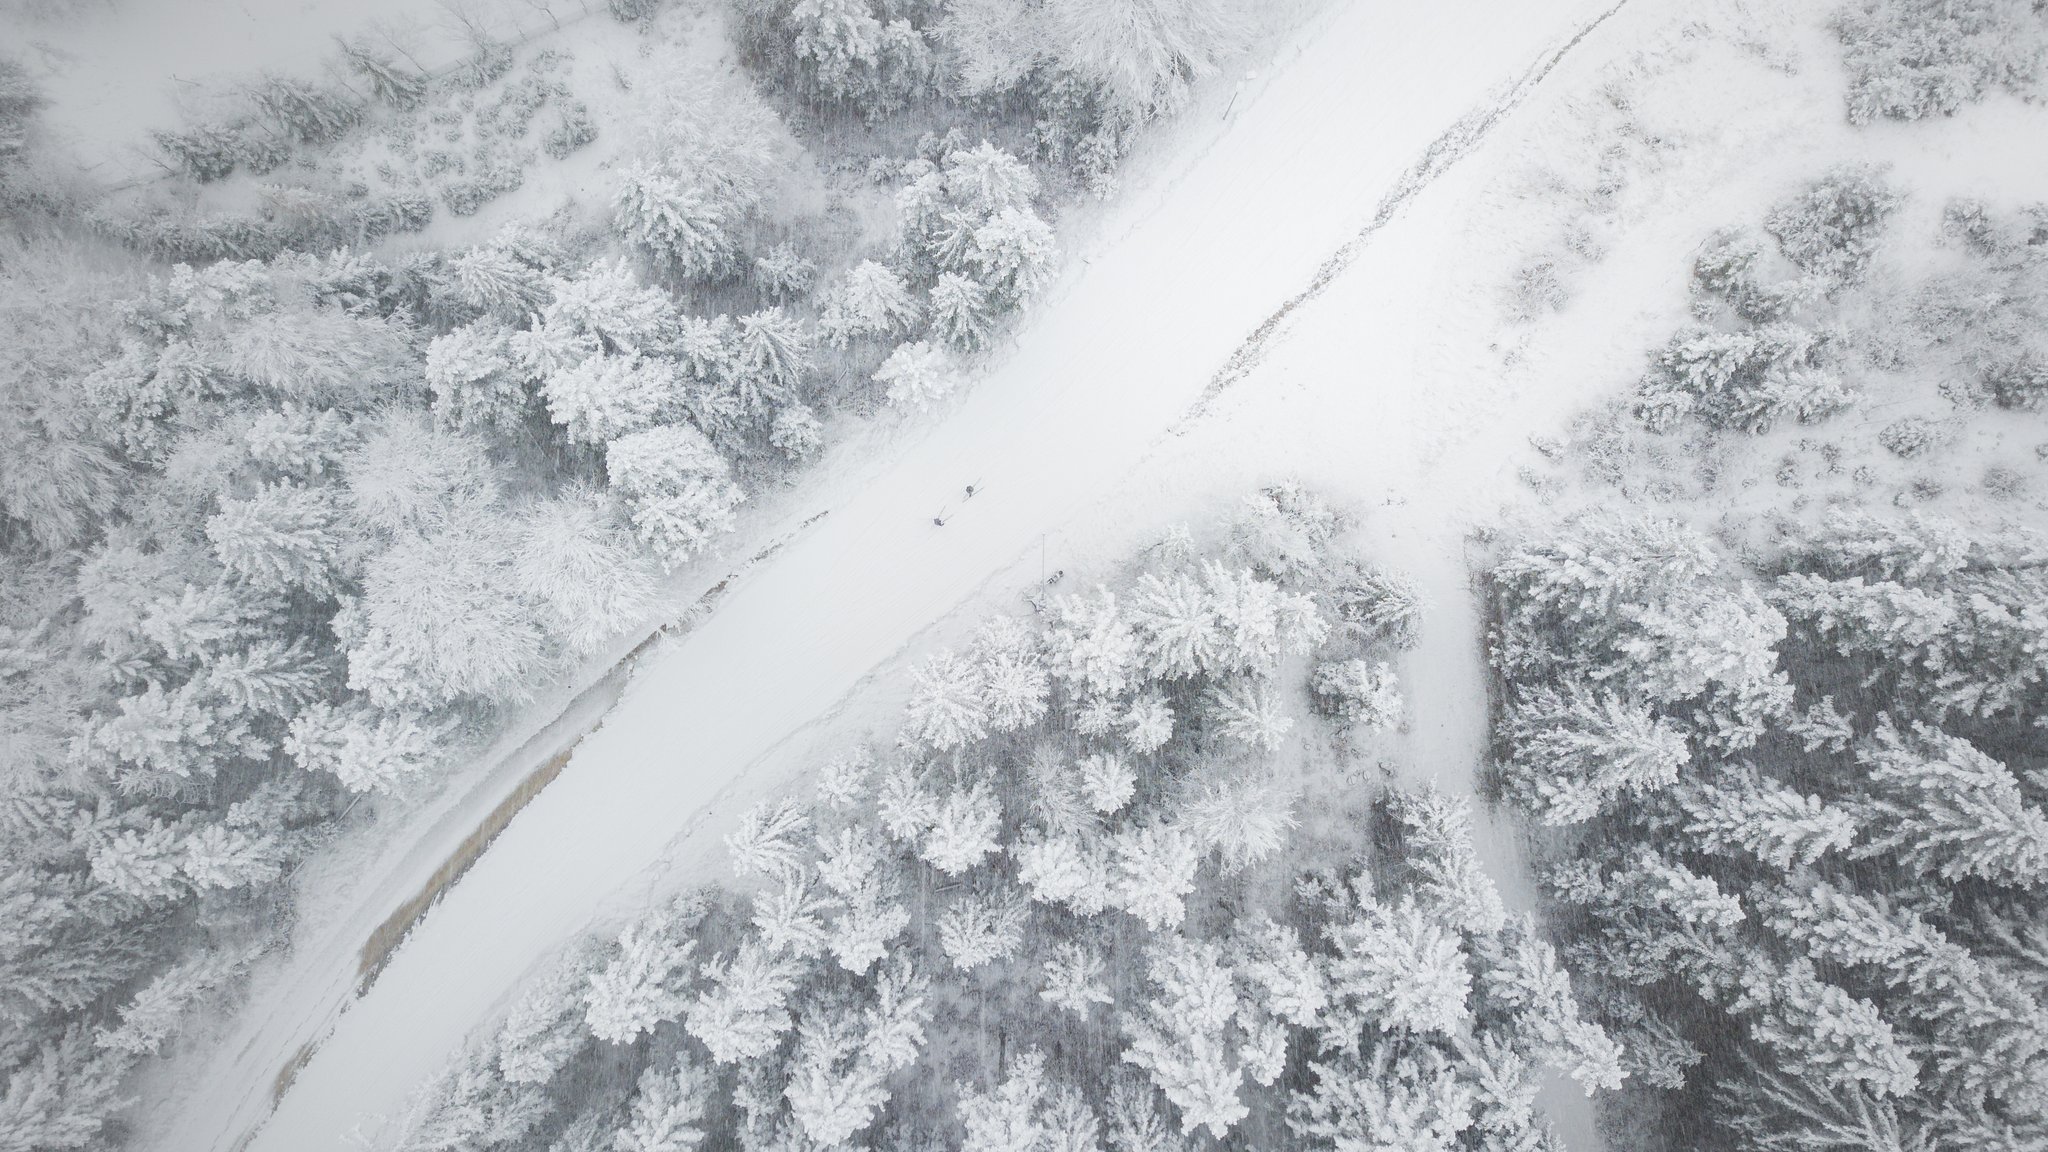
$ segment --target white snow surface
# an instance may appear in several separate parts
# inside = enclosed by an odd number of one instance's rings
[[[565,769],[425,919],[365,996],[349,1004],[348,957],[338,957],[324,985],[253,1006],[249,1037],[168,1122],[143,1136],[165,1149],[319,1150],[350,1147],[349,1132],[397,1112],[403,1101],[542,958],[587,926],[782,739],[829,711],[867,674],[1027,555],[1035,563],[1041,537],[1081,518],[1151,458],[1183,459],[1194,441],[1232,441],[1228,392],[1186,438],[1170,435],[1237,347],[1356,233],[1440,132],[1503,95],[1531,67],[1612,6],[1611,0],[1550,0],[1503,6],[1476,0],[1338,4],[1301,30],[1272,67],[1244,88],[1228,121],[1189,133],[1166,178],[1124,199],[1029,317],[1009,355],[948,414],[832,506],[830,515],[737,585],[706,623],[646,658],[622,698]],[[1347,272],[1336,286],[1375,284],[1365,297],[1333,291],[1312,304],[1341,350],[1360,331],[1387,335],[1412,351],[1428,330],[1399,276],[1440,272],[1445,256],[1426,247],[1442,226],[1376,237],[1394,253],[1391,266]],[[1469,427],[1474,413],[1435,394],[1443,380],[1419,373],[1366,378],[1368,419],[1341,431],[1373,476],[1399,474],[1433,438],[1418,421],[1447,418]],[[1419,574],[1459,581],[1444,550],[1448,523],[1422,517]],[[1484,732],[1484,711],[1446,718],[1445,752],[1467,753]],[[1443,650],[1469,689],[1477,648],[1470,620]],[[265,1124],[275,1073],[309,1043],[318,1046]],[[1500,469],[1499,437],[1486,437],[1455,453]],[[1542,400],[1547,416],[1576,407],[1584,392]],[[1384,318],[1348,310],[1386,305]],[[1267,369],[1239,387],[1263,386]]]

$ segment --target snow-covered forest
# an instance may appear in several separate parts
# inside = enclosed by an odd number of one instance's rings
[[[1506,1148],[1541,1144],[1547,1128],[1534,1107],[1540,1068],[1571,1076],[1588,1092],[1622,1083],[1621,1049],[1579,1011],[1569,980],[1535,922],[1509,913],[1476,859],[1466,800],[1315,771],[1283,751],[1295,725],[1315,725],[1340,764],[1401,720],[1401,689],[1384,658],[1411,640],[1420,603],[1404,579],[1332,548],[1337,518],[1311,493],[1285,486],[1257,494],[1219,546],[1203,550],[1184,532],[1163,541],[1115,584],[1048,599],[1035,618],[988,617],[963,651],[939,650],[916,667],[901,727],[889,743],[853,749],[819,768],[811,803],[785,799],[752,808],[727,840],[732,881],[683,894],[605,937],[577,941],[378,1143],[407,1151],[520,1141],[564,1149],[943,1145],[972,1150],[1183,1147],[1198,1139],[1345,1144],[1367,1130],[1388,1147],[1421,1147],[1475,1131]]]
[[[399,1152],[780,1150],[1573,1149],[1985,1152],[2048,1144],[2048,429],[2048,8],[2035,0],[1536,3],[1511,18],[1298,0],[444,0],[430,15],[382,5],[247,5],[276,48],[219,71],[201,5],[0,0],[0,1129],[0,1150],[347,1145]],[[309,1068],[330,1100],[351,1087],[314,1061],[411,940],[562,775],[658,770],[579,752],[660,707],[656,659],[715,660],[691,635],[856,494],[921,532],[868,657],[730,765],[681,724],[629,755],[702,781],[688,812],[649,807],[670,845],[593,871],[617,891],[503,966],[519,985],[411,1057],[442,1069],[403,1101],[366,1095],[347,1126],[260,1128]],[[1110,307],[1081,291],[1162,219],[1182,248],[1237,235],[1244,265],[1202,270],[1207,293],[1253,309],[1211,364],[1045,375],[1012,406],[972,413],[980,386],[1058,337],[1062,307],[1117,319],[1127,340],[1195,341],[1133,291]],[[1317,298],[1413,274],[1422,373],[1382,360]],[[1049,478],[1081,467],[1030,413],[1094,419],[1132,440],[1081,501]],[[1385,234],[1416,252],[1499,247],[1467,269],[1353,265]],[[1191,188],[1301,194],[1290,218],[1190,205]],[[1470,362],[1513,386],[1463,397],[1427,370]],[[1698,157],[1741,153],[1757,173],[1713,190]],[[1005,431],[1036,472],[983,476]],[[1398,162],[1329,154],[1407,132]],[[1212,172],[1277,116],[1291,134]],[[1256,273],[1314,250],[1284,294]],[[190,39],[132,40],[189,8]],[[1558,167],[1503,176],[1518,145]],[[1415,105],[1361,100],[1358,74]]]

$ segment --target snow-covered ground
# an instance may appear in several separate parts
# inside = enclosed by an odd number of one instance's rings
[[[49,128],[97,178],[109,182],[158,172],[143,134],[146,129],[178,127],[180,113],[222,79],[267,70],[295,76],[317,76],[335,53],[335,36],[365,36],[378,45],[396,47],[431,69],[460,57],[470,43],[464,21],[510,41],[605,10],[602,0],[18,0],[0,6],[0,45],[23,60],[49,103],[42,116]]]
[[[1513,8],[1453,0],[1433,5],[1344,4],[1315,21],[1239,97],[1228,121],[1182,131],[1183,148],[1134,186],[1020,333],[1011,355],[948,416],[904,443],[896,460],[835,502],[831,515],[744,581],[701,628],[648,659],[602,728],[586,740],[561,778],[527,809],[403,947],[368,994],[350,1005],[264,1000],[251,1008],[259,1027],[158,1135],[162,1148],[234,1147],[264,1115],[276,1074],[309,1042],[318,1047],[250,1148],[336,1148],[363,1116],[389,1112],[539,958],[590,921],[755,763],[996,574],[1017,576],[1045,533],[1075,521],[1159,444],[1242,340],[1353,234],[1440,132],[1492,99],[1611,5],[1569,0]],[[954,514],[942,530],[930,518],[949,503]],[[967,482],[982,488],[970,505],[957,498]]]

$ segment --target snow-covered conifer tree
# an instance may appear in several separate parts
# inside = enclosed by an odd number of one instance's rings
[[[1143,1069],[1180,1111],[1182,1133],[1204,1127],[1219,1140],[1250,1112],[1238,1093],[1244,1076],[1232,1026],[1240,1009],[1233,981],[1219,945],[1167,934],[1148,948],[1148,977],[1155,995],[1137,1008],[1121,1013],[1118,1019],[1130,1043],[1121,1058]]]
[[[1864,823],[1870,836],[1855,854],[1894,858],[1911,869],[1953,880],[1970,877],[2026,888],[2048,878],[2048,812],[2027,803],[2013,772],[1966,741],[1920,724],[1907,736],[1887,722],[1857,754],[1879,792]]]
[[[899,345],[875,372],[873,380],[885,387],[887,400],[895,407],[923,412],[953,392],[958,383],[950,358],[942,351],[924,340]]]
[[[417,717],[400,712],[385,712],[357,705],[339,708],[315,701],[293,719],[283,748],[303,770],[332,772],[350,792],[388,791],[409,777],[433,768],[442,757],[442,731]]]
[[[616,940],[615,951],[604,966],[590,975],[586,995],[585,1021],[594,1036],[615,1044],[630,1043],[642,1032],[651,1032],[659,1023],[681,1018],[688,1002],[687,988],[695,940],[678,940],[676,926],[666,922],[666,912],[629,924]]]
[[[910,911],[900,902],[900,895],[891,873],[875,872],[843,897],[843,908],[830,924],[826,946],[843,969],[857,975],[866,973],[876,962],[887,958],[889,946],[911,923]]]
[[[1284,711],[1279,695],[1270,686],[1255,680],[1238,680],[1214,689],[1205,696],[1211,716],[1222,734],[1249,746],[1270,751],[1278,749],[1294,726],[1294,719]]]
[[[737,829],[725,839],[735,872],[742,876],[759,875],[785,880],[799,872],[804,854],[799,840],[810,828],[810,818],[793,801],[758,804],[742,815]]]
[[[662,425],[612,441],[606,448],[606,469],[612,487],[626,503],[630,518],[644,543],[649,544],[666,568],[672,568],[707,548],[712,539],[732,529],[735,508],[745,495],[730,478],[731,466],[696,429],[680,425]]]
[[[208,822],[193,830],[184,840],[184,858],[179,867],[187,880],[196,890],[252,888],[270,883],[281,873],[285,860],[285,852],[276,835],[271,832]]]
[[[1389,732],[1400,723],[1404,704],[1394,672],[1385,662],[1371,663],[1361,659],[1326,662],[1317,666],[1311,681],[1311,690],[1319,709],[1358,729],[1371,733]]]
[[[802,403],[792,403],[778,409],[770,424],[769,443],[793,461],[805,461],[823,445],[823,426],[813,409]]]
[[[987,718],[979,670],[974,663],[942,649],[912,671],[912,691],[906,707],[905,737],[909,742],[944,752],[978,741],[987,733]]]
[[[597,354],[546,376],[543,391],[551,421],[562,426],[573,443],[596,445],[647,429],[675,411],[680,399],[680,386],[671,362],[630,353],[623,355]]]
[[[1350,922],[1331,927],[1329,936],[1337,951],[1328,968],[1333,1006],[1324,1031],[1347,1037],[1396,1027],[1423,1034],[1457,1035],[1467,1019],[1471,974],[1458,933],[1408,899],[1393,907],[1372,903],[1362,906]]]
[[[1115,902],[1155,932],[1179,926],[1185,915],[1185,897],[1195,890],[1195,875],[1201,860],[1200,842],[1186,830],[1167,824],[1126,829],[1115,837]]]
[[[667,164],[631,164],[621,173],[613,204],[615,225],[620,234],[649,253],[672,264],[686,278],[712,278],[732,269],[737,255],[731,229],[749,206],[732,185],[698,179]]]
[[[842,349],[859,340],[886,339],[910,332],[920,316],[920,308],[901,275],[883,265],[866,259],[849,270],[842,281],[826,296],[818,329],[829,343]]]
[[[1057,678],[1068,683],[1074,691],[1100,697],[1120,696],[1129,688],[1138,669],[1140,642],[1127,617],[1120,611],[1116,596],[1106,588],[1098,588],[1094,595],[1057,597],[1052,606],[1052,624],[1043,639],[1048,670]]]
[[[1505,911],[1497,889],[1479,861],[1475,847],[1469,802],[1440,792],[1433,785],[1422,790],[1403,792],[1390,805],[1406,836],[1405,863],[1415,882],[1415,892],[1423,904],[1466,931],[1481,934],[1499,933],[1505,921]]]
[[[120,1026],[95,1030],[94,1046],[135,1055],[153,1055],[176,1028],[188,1010],[209,993],[240,976],[255,955],[247,950],[203,950],[158,974],[120,1009]],[[0,1116],[7,1115],[7,1106],[0,1103]],[[8,1131],[4,1124],[0,1124],[0,1131]]]
[[[702,968],[708,984],[690,1004],[685,1029],[703,1043],[718,1063],[726,1064],[756,1059],[767,1054],[793,1023],[787,1002],[807,968],[800,959],[775,954],[756,940],[748,938],[731,958],[710,962]]]
[[[1547,824],[1577,823],[1591,818],[1613,799],[1625,793],[1646,793],[1673,784],[1691,755],[1685,734],[1675,724],[1655,715],[1647,703],[1589,689],[1575,683],[1566,692],[1542,686],[1526,690],[1513,705],[1502,728],[1514,750],[1506,769],[1511,793],[1539,811]]]
[[[231,576],[253,589],[270,592],[300,589],[319,597],[332,591],[345,569],[339,530],[340,513],[332,489],[305,487],[293,484],[265,484],[245,499],[221,501],[220,511],[206,521],[206,534],[216,558]]]
[[[531,401],[517,370],[511,342],[513,330],[500,322],[486,318],[459,327],[428,342],[424,370],[432,397],[434,416],[441,426],[464,431],[516,426]]]
[[[1174,730],[1174,714],[1172,708],[1164,698],[1156,694],[1147,694],[1133,701],[1120,720],[1127,745],[1140,755],[1149,755],[1159,750],[1172,738]]]
[[[1762,776],[1751,764],[1726,769],[1711,781],[1689,781],[1674,790],[1673,797],[1686,816],[1685,832],[1706,852],[1731,853],[1740,851],[1781,870],[1812,865],[1828,852],[1847,849],[1857,836],[1858,824],[1852,814]]]
[[[498,1073],[510,1083],[546,1084],[582,1049],[586,1041],[583,1029],[584,995],[588,979],[586,956],[574,952],[557,963],[519,995],[496,1037]]]
[[[547,609],[551,634],[565,641],[574,652],[588,652],[651,615],[659,593],[654,572],[628,536],[591,496],[572,493],[569,498],[536,502],[521,515],[521,544],[512,569],[521,591]]]
[[[1209,593],[1192,577],[1181,573],[1164,578],[1148,572],[1140,577],[1130,599],[1130,623],[1142,639],[1146,671],[1153,677],[1182,679],[1204,674],[1216,666],[1221,635]]]
[[[988,338],[992,327],[987,290],[977,281],[952,272],[939,274],[930,291],[929,310],[932,333],[957,352],[977,351]]]
[[[1080,915],[1094,915],[1122,901],[1118,874],[1110,852],[1101,845],[1082,841],[1072,836],[1058,835],[1029,839],[1013,846],[1020,881],[1026,886],[1034,900],[1050,904],[1064,904]],[[1161,902],[1162,914],[1171,915]]]
[[[1045,715],[1049,685],[1047,674],[1038,653],[1036,635],[1028,625],[1014,617],[999,615],[988,618],[977,632],[973,654],[981,679],[981,699],[989,727],[998,732],[1016,731],[1036,723]]]
[[[1292,815],[1294,795],[1277,781],[1246,773],[1234,773],[1211,779],[1190,790],[1176,812],[1176,823],[1199,843],[1203,852],[1217,851],[1225,873],[1237,873],[1276,854],[1297,822]]]
[[[1096,753],[1083,758],[1077,767],[1082,790],[1094,810],[1101,813],[1112,814],[1118,812],[1129,802],[1135,791],[1136,779],[1129,767],[1113,754]]]
[[[617,1132],[613,1146],[619,1152],[694,1152],[702,1143],[706,1134],[703,1125],[712,1084],[707,1076],[682,1052],[669,1067],[651,1066],[641,1072],[627,1124]]]
[[[934,809],[931,825],[923,837],[919,853],[927,862],[947,875],[958,875],[972,870],[1001,848],[1002,811],[996,795],[983,784],[970,788],[953,790]]]
[[[468,305],[502,322],[520,322],[545,303],[550,294],[542,271],[517,258],[513,251],[503,245],[493,244],[469,249],[452,257],[448,263],[450,284],[458,298]]]
[[[1014,956],[1022,945],[1026,913],[1024,901],[1012,892],[998,888],[973,890],[949,904],[937,921],[941,947],[957,969],[969,970]]]
[[[1039,993],[1041,998],[1057,1007],[1085,1018],[1089,1016],[1094,1005],[1114,1003],[1106,982],[1106,965],[1099,955],[1080,942],[1068,940],[1057,943],[1043,965],[1045,986]]]

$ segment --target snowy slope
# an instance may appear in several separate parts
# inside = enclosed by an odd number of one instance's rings
[[[1429,5],[1349,4],[1307,29],[1279,69],[1244,92],[1229,123],[1187,155],[1163,196],[1134,196],[1026,324],[1009,359],[944,420],[734,592],[702,628],[649,659],[601,729],[586,740],[561,778],[523,813],[403,947],[371,991],[340,1017],[250,1148],[299,1150],[344,1147],[344,1134],[366,1116],[389,1113],[534,962],[583,925],[733,781],[782,737],[831,707],[863,674],[1127,474],[1198,396],[1241,341],[1353,234],[1440,131],[1491,99],[1610,4],[1578,0],[1503,5],[1447,0]],[[239,1064],[257,1074],[207,1084],[161,1143],[183,1149],[235,1147],[263,1114],[273,1075],[325,1026],[333,1005],[292,1004],[251,1039]],[[963,506],[958,490],[972,480],[984,491]],[[929,522],[948,503],[955,514],[943,530]]]

